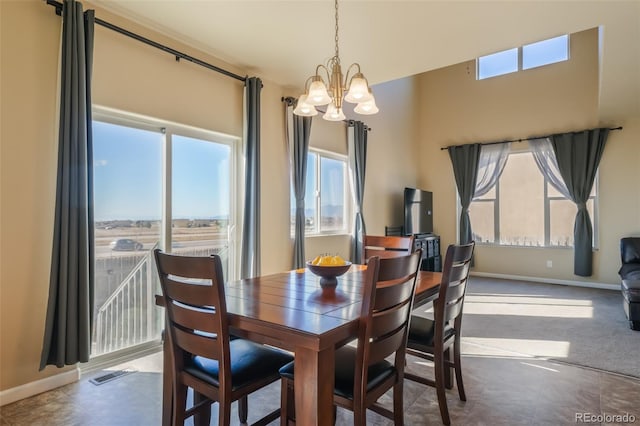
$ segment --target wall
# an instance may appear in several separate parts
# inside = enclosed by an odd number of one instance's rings
[[[1,18],[1,131],[1,215],[0,330],[1,335],[0,356],[0,389],[5,389],[61,372],[56,369],[49,368],[38,374],[48,290],[55,188],[55,175],[57,155],[56,132],[56,92],[60,31],[60,18],[41,2],[3,2]]]
[[[73,372],[73,366],[62,370],[48,366],[42,373],[38,371],[48,292],[57,156],[57,74],[61,20],[51,7],[38,0],[0,1],[1,35],[1,114],[0,301],[0,391],[4,392],[65,372]],[[175,62],[175,57],[96,25],[93,76],[93,103],[100,105],[242,137],[243,83],[185,61]],[[401,222],[401,190],[416,183],[416,168],[413,119],[415,80],[411,78],[374,87],[381,114],[363,119],[374,129],[369,135],[365,216],[370,233],[384,233],[384,226]],[[292,244],[290,228],[288,155],[284,141],[284,122],[282,96],[296,95],[269,81],[263,81],[261,133],[262,140],[261,159],[261,265],[263,274],[289,269],[292,263]],[[241,75],[255,75],[251,71],[239,69],[95,7],[98,17]],[[343,123],[330,123],[317,116],[312,126],[311,146],[347,154],[346,127]],[[307,257],[322,252],[349,253],[350,236],[307,237]],[[94,7],[85,1],[85,9]]]
[[[367,234],[384,235],[385,226],[398,226],[404,223],[403,187],[415,187],[417,183],[417,171],[423,167],[423,159],[418,157],[416,143],[417,103],[418,99],[416,95],[417,81],[416,77],[409,77],[377,85],[373,89],[380,112],[376,115],[364,116],[363,120],[371,129],[368,141],[364,204],[363,209]]]
[[[50,6],[36,0],[16,2],[1,2],[2,36],[2,98],[1,237],[2,259],[0,288],[1,298],[0,390],[5,390],[66,371],[50,367],[38,373],[49,284],[49,273],[57,160],[56,110],[57,76],[61,20]],[[243,133],[243,83],[185,61],[176,62],[174,57],[97,25],[94,53],[93,100],[95,104],[173,121],[241,137]],[[262,102],[261,187],[263,200],[261,216],[263,272],[273,272],[289,268],[291,255],[289,232],[288,202],[289,198],[288,165],[284,144],[282,102],[283,88],[269,81],[263,81]],[[96,8],[96,16],[241,75],[249,74],[248,70],[239,70],[151,31],[145,29]]]
[[[474,60],[422,74],[419,78],[422,119],[418,121],[419,155],[426,165],[420,168],[420,186],[434,191],[434,231],[441,235],[443,247],[457,241],[457,221],[455,184],[448,154],[439,148],[451,145],[512,139],[602,126],[623,125],[624,131],[611,132],[600,167],[600,195],[599,250],[594,252],[594,275],[589,278],[573,276],[573,250],[558,248],[521,248],[490,246],[477,246],[475,272],[586,282],[618,283],[619,237],[640,231],[639,187],[640,175],[637,166],[640,155],[638,140],[638,117],[619,117],[619,121],[600,124],[598,113],[598,35],[595,29],[571,35],[570,61],[479,81],[475,80]],[[546,260],[552,260],[554,268],[546,268]]]
[[[416,155],[415,135],[416,127],[414,123],[417,115],[416,78],[409,77],[377,85],[372,88],[380,111],[378,114],[365,116],[352,113],[353,105],[345,102],[344,109],[347,116],[364,122],[370,129],[367,141],[367,157],[363,210],[367,234],[384,235],[385,226],[403,225],[403,190],[405,186],[416,186],[418,162]],[[310,141],[310,146],[347,154],[346,127],[341,123],[334,123],[323,120],[320,114],[313,119]],[[350,253],[351,236],[306,237],[306,258],[311,258],[316,254],[327,252],[345,254]],[[352,220],[349,229],[353,228]]]

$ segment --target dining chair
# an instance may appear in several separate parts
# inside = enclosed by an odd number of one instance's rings
[[[354,425],[366,425],[366,410],[370,409],[394,421],[396,425],[403,425],[403,378],[405,362],[405,351],[416,280],[421,260],[421,251],[400,257],[382,259],[376,256],[369,259],[365,276],[361,311],[357,335],[356,345],[348,344],[336,349],[335,358],[335,381],[333,397],[335,419],[335,405],[354,412]],[[281,425],[287,425],[290,421],[295,423],[294,394],[294,362],[280,368],[282,378]],[[378,404],[377,400],[386,392],[393,387],[393,411]]]
[[[203,423],[209,424],[211,403],[219,402],[219,425],[228,426],[230,422],[231,402],[239,400],[239,414],[241,423],[247,423],[247,395],[280,379],[279,368],[293,360],[292,356],[279,350],[239,338],[230,339],[222,267],[219,256],[201,257],[179,256],[165,253],[156,248],[154,253],[166,309],[166,336],[169,340],[170,354],[172,359],[173,395],[173,425],[183,425],[186,418],[196,414]],[[264,425],[276,419],[280,412],[279,408],[253,424]],[[188,387],[194,391],[194,405],[187,410],[186,403]]]
[[[438,298],[434,302],[434,320],[412,315],[407,345],[407,354],[414,355],[434,362],[434,379],[407,372],[404,378],[431,386],[435,386],[442,420],[445,425],[450,425],[450,419],[446,400],[445,387],[452,387],[450,371],[454,369],[459,396],[462,401],[466,401],[466,397],[462,378],[460,349],[461,341],[461,329],[463,306],[470,265],[475,243],[463,245],[450,245],[447,249]],[[450,360],[450,350],[453,346],[453,361]]]
[[[367,259],[373,256],[377,256],[381,258],[404,256],[414,251],[414,236],[385,236],[365,235],[364,242],[364,259]]]

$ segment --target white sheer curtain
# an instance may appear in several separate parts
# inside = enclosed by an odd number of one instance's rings
[[[505,143],[482,145],[480,149],[476,183],[475,189],[473,197],[477,198],[485,194],[490,191],[492,187],[496,184],[504,168],[510,151],[511,142]]]
[[[528,141],[535,161],[540,171],[550,184],[565,197],[571,200],[572,198],[562,177],[559,170],[558,165],[553,147],[549,138],[540,138],[538,139],[532,139]]]

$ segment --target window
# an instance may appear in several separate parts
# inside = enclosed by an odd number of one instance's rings
[[[572,201],[564,197],[551,186],[540,172],[530,152],[517,152],[510,154],[501,177],[495,187],[485,195],[473,200],[470,206],[470,214],[473,237],[477,243],[516,246],[562,247],[573,246],[573,230],[577,207]],[[587,205],[594,229],[594,240],[597,234],[597,180]]]
[[[305,197],[305,235],[347,233],[351,207],[350,189],[347,168],[347,160],[346,156],[310,148],[307,158],[307,167]],[[292,189],[291,194],[291,234],[295,233],[295,197]]]
[[[478,79],[483,79],[506,74],[518,71],[518,49],[514,48],[478,58]]]
[[[226,280],[237,278],[236,253],[236,202],[239,146],[238,139],[208,131],[99,108],[94,111],[93,131],[94,141],[95,272],[94,329],[92,356],[99,356],[158,340],[162,324],[162,313],[155,305],[153,297],[159,290],[152,251],[157,248],[185,255],[202,255],[217,254],[221,257]]]
[[[533,43],[524,46],[503,51],[480,57],[477,60],[477,79],[479,80],[537,67],[563,61],[568,60],[569,54],[569,37],[567,34],[557,37]]]
[[[533,43],[522,47],[522,69],[524,70],[563,61],[568,60],[568,35],[564,35],[562,36]]]

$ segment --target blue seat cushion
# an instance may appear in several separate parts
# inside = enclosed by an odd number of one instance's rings
[[[353,399],[353,394],[356,366],[356,348],[352,346],[344,346],[336,350],[335,359],[335,382],[334,393],[339,396],[349,399]],[[367,387],[368,392],[386,379],[396,373],[395,367],[386,360],[373,365],[368,368]],[[280,375],[286,378],[294,380],[294,363],[291,362],[280,369]]]
[[[411,319],[407,346],[414,348],[419,347],[421,348],[434,347],[435,327],[435,321],[430,319],[413,315]],[[445,341],[455,335],[455,330],[450,326],[446,324],[444,331],[444,339]]]
[[[236,390],[256,381],[273,377],[275,381],[279,377],[278,371],[282,366],[292,361],[293,357],[288,353],[243,339],[238,338],[230,341],[230,353],[231,369],[232,389]],[[185,366],[185,371],[194,376],[215,386],[219,386],[219,366],[218,361],[199,356],[194,356],[189,365]]]

